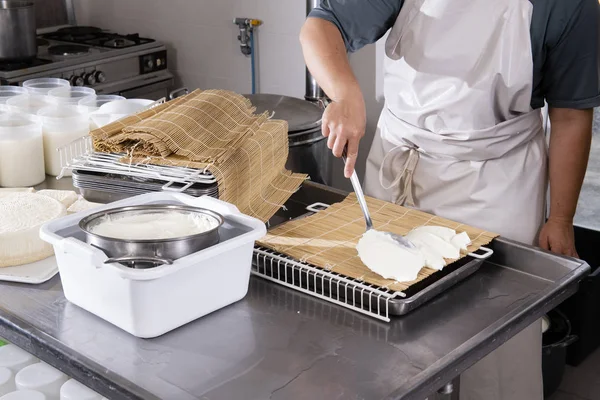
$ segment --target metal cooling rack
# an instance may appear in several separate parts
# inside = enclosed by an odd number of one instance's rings
[[[378,319],[386,322],[390,322],[390,315],[400,316],[409,313],[473,274],[480,268],[484,261],[493,255],[494,251],[487,247],[482,246],[476,253],[469,253],[467,257],[460,260],[453,267],[447,266],[449,272],[408,297],[406,293],[398,291],[394,291],[356,279],[300,261],[267,248],[257,245],[254,250],[252,274],[276,283]],[[323,203],[315,203],[305,208],[310,213],[302,215],[296,219],[305,218],[310,215],[327,209],[331,205]]]
[[[210,184],[217,182],[214,176],[206,170],[182,167],[176,167],[146,164],[131,164],[120,161],[128,155],[121,153],[101,153],[94,150],[91,136],[86,136],[58,149],[60,156],[62,169],[61,174],[56,178],[60,179],[66,171],[74,169],[101,173],[160,180],[167,182],[165,188],[177,182],[186,186],[180,190],[185,190],[195,183]]]
[[[266,248],[257,246],[254,251],[252,273],[257,276],[339,305],[363,314],[388,322],[390,321],[390,306],[393,299],[405,297],[404,293],[389,290],[355,279],[349,278],[334,272],[321,269],[306,263],[300,262],[289,257]]]

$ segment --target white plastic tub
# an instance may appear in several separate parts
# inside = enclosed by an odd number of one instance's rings
[[[159,336],[196,319],[242,299],[248,290],[254,242],[266,234],[266,227],[261,221],[242,214],[232,205],[206,196],[198,198],[182,194],[152,193],[131,198],[53,221],[43,226],[40,231],[41,238],[54,246],[65,297],[71,302],[140,338],[150,338]],[[85,235],[77,225],[83,217],[99,211],[124,206],[146,204],[181,204],[206,208],[221,214],[226,221],[220,230],[220,244],[177,260],[172,264],[145,270],[132,269],[120,264],[103,264],[108,257],[100,250],[85,243]]]

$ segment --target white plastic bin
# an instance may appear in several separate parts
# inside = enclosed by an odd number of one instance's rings
[[[156,337],[212,312],[242,299],[248,290],[254,242],[266,234],[265,224],[254,218],[241,214],[235,206],[206,196],[198,198],[182,194],[176,194],[161,192],[138,196],[53,221],[43,226],[40,231],[41,238],[54,246],[65,296],[69,301],[138,337],[145,338]],[[100,250],[85,243],[85,233],[79,229],[78,224],[83,217],[99,211],[118,207],[144,204],[181,204],[205,208],[220,213],[226,221],[219,231],[221,239],[219,244],[177,260],[172,264],[144,270],[129,268],[120,264],[104,264],[108,257]]]

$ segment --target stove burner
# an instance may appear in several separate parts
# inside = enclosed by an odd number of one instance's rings
[[[40,47],[48,46],[49,44],[50,43],[46,40],[42,38],[37,38],[37,46]]]
[[[137,34],[121,35],[107,32],[95,27],[70,27],[66,28],[62,28],[54,32],[48,33],[43,35],[44,39],[71,43],[75,44],[86,45],[115,49],[123,49],[154,42],[152,39],[142,38]]]
[[[83,26],[76,26],[74,27],[67,27],[59,29],[54,33],[57,33],[63,35],[80,36],[84,36],[95,35],[102,32],[100,28],[95,27]]]
[[[128,47],[132,46],[136,44],[134,41],[128,40],[124,38],[114,38],[106,41],[102,42],[102,46],[106,47],[121,48]]]
[[[0,62],[0,72],[6,72],[17,71],[23,69],[30,68],[51,63],[53,61],[42,59],[35,59],[26,61],[14,62]]]
[[[77,45],[57,45],[49,47],[48,51],[51,55],[58,56],[73,56],[85,54],[89,53],[90,50],[89,47]]]

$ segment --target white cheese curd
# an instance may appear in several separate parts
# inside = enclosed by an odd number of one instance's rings
[[[407,234],[406,238],[411,241],[415,241],[422,242],[429,250],[434,252],[446,259],[456,259],[460,257],[460,253],[459,249],[449,242],[440,237],[426,231],[415,229]]]
[[[416,249],[411,250],[399,245],[387,234],[373,230],[364,234],[357,246],[360,258],[369,269],[385,278],[392,279],[403,282],[415,280],[420,269],[425,266],[435,270],[441,270],[447,265],[447,260],[455,260],[460,258],[460,250],[466,251],[471,240],[466,232],[458,234],[452,229],[439,226],[424,226],[413,229],[405,237],[415,245]]]
[[[174,212],[168,213],[154,213],[107,216],[90,228],[90,233],[109,238],[128,240],[157,240],[170,239],[200,234],[215,228],[219,225],[219,221],[215,218],[207,215],[192,213]]]
[[[464,251],[467,251],[467,246],[471,243],[471,239],[470,238],[466,232],[462,232],[462,233],[456,235],[451,239],[451,243],[456,247]]]
[[[446,241],[451,241],[454,236],[456,235],[456,231],[452,229],[440,226],[431,226],[422,226],[414,229],[413,232],[418,232],[429,233],[439,237]]]
[[[425,264],[426,266],[435,270],[442,270],[446,266],[446,262],[444,258],[440,253],[436,251],[424,242],[418,239],[413,238],[411,241],[419,250],[423,255],[425,259]]]
[[[409,249],[398,244],[389,234],[371,229],[364,234],[357,244],[357,251],[362,262],[372,271],[386,279],[391,279],[401,282],[408,282],[416,280],[419,272],[425,264],[425,258],[421,252]]]

